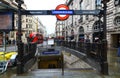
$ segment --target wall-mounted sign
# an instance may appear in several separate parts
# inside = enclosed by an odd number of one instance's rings
[[[54,51],[44,51],[43,50],[42,55],[60,55],[60,52],[56,50]]]

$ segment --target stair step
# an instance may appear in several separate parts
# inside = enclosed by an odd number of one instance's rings
[[[96,73],[96,70],[90,69],[85,69],[87,70],[81,69],[65,69],[64,74],[63,76],[62,73],[61,69],[38,69],[31,71],[26,74],[25,74],[21,76],[15,76],[11,78],[64,78],[62,77],[69,78],[77,78],[75,77],[80,78],[86,78],[82,76],[84,75],[82,74],[91,75],[91,74],[94,75],[96,77],[98,75],[94,74]],[[90,77],[90,78],[94,78],[94,77]]]

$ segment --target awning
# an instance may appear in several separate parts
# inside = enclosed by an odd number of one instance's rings
[[[0,12],[2,12],[9,9],[10,10],[18,11],[17,10],[17,9],[13,7],[8,3],[4,1],[0,1]]]
[[[79,38],[84,38],[84,36],[80,36]]]
[[[64,36],[57,36],[56,38],[60,39],[64,39]]]

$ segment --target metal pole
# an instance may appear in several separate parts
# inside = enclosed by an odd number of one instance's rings
[[[21,0],[18,0],[18,42],[17,40],[18,48],[18,52],[17,65],[17,74],[22,74],[23,72],[23,68],[21,60],[22,58],[22,53],[21,49],[22,45],[21,47],[22,42],[21,37],[21,3],[22,5]]]
[[[107,8],[106,10],[107,6],[107,3],[104,3],[104,8],[103,6],[104,11],[103,18],[104,22],[103,20],[104,26],[103,28],[104,34],[103,38],[106,40],[106,12]]]
[[[108,68],[107,55],[107,45],[106,32],[106,12],[107,8],[106,10],[107,6],[107,2],[102,3],[104,4],[103,10],[104,8],[103,19],[103,38],[102,42],[103,46],[103,49],[101,53],[102,58],[101,61],[101,73],[107,75],[108,75]]]
[[[4,52],[6,52],[6,34],[7,33],[3,32],[3,39],[4,37],[3,41],[4,47]]]
[[[99,18],[98,22],[99,20],[99,35],[98,33],[99,36],[100,43],[102,39],[101,36],[101,14],[99,14],[98,18]]]
[[[4,51],[4,62],[6,59],[5,58],[6,46],[6,34],[7,33],[3,32],[3,39]]]

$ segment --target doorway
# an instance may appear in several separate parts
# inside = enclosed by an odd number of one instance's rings
[[[120,45],[119,46],[120,42],[120,34],[112,34],[111,37],[111,43],[112,45],[111,46],[115,48],[118,48]]]

